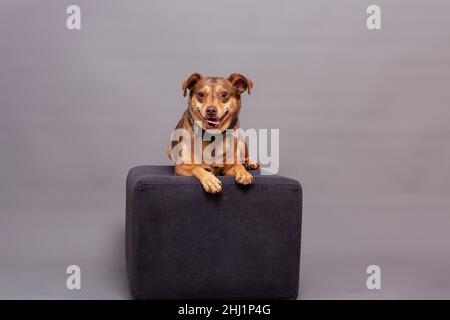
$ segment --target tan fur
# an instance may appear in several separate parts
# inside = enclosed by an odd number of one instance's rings
[[[241,94],[246,91],[250,94],[253,82],[242,75],[236,73],[231,75],[227,79],[220,77],[202,77],[199,73],[194,73],[184,81],[182,86],[184,95],[189,91],[189,96],[188,107],[176,127],[188,130],[191,134],[191,151],[193,151],[194,122],[200,123],[203,130],[211,129],[207,110],[208,107],[213,107],[217,113],[217,118],[222,119],[216,130],[223,132],[228,129],[239,129],[238,118],[241,106]],[[225,146],[227,137],[223,133],[224,143],[218,151],[223,153],[223,163],[216,163],[208,164],[204,162],[201,164],[193,164],[194,151],[191,154],[191,159],[190,164],[183,164],[175,165],[175,174],[182,176],[194,176],[199,180],[206,192],[213,193],[221,192],[222,186],[222,182],[214,175],[219,175],[234,176],[237,183],[246,185],[253,183],[253,177],[246,169],[257,169],[260,165],[248,158],[248,147],[245,142],[239,141],[235,141],[234,152],[241,152],[244,156],[245,162],[242,164],[238,162],[236,156],[234,158],[235,162],[230,164],[225,164],[225,160],[228,150]],[[172,150],[180,142],[174,142],[168,147],[167,152],[170,159]],[[212,142],[206,141],[202,141],[202,152]]]

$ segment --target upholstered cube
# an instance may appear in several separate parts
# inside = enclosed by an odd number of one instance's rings
[[[237,185],[233,177],[219,177],[224,187],[219,194],[209,194],[204,191],[199,181],[192,177],[176,177],[172,166],[140,166],[130,170],[127,178],[126,195],[126,256],[128,277],[132,296],[137,299],[295,299],[298,293],[301,234],[302,191],[299,183],[292,179],[280,176],[262,175],[252,171],[255,179],[251,186]]]

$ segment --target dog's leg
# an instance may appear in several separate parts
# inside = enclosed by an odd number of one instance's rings
[[[222,188],[222,184],[220,180],[211,173],[206,170],[200,166],[196,165],[175,165],[175,174],[179,176],[193,176],[199,180],[203,187],[206,192],[212,193],[216,193],[220,192]]]
[[[249,158],[245,161],[245,168],[249,170],[254,170],[259,168],[260,166],[260,164],[259,163],[254,161]]]
[[[254,161],[250,159],[249,153],[248,146],[247,142],[245,142],[245,158],[244,165],[247,170],[254,170],[259,168],[260,166],[260,164],[259,163]]]
[[[245,185],[251,184],[253,181],[253,177],[246,169],[243,164],[234,164],[229,167],[224,169],[224,175],[227,176],[235,176],[235,179],[237,183]]]

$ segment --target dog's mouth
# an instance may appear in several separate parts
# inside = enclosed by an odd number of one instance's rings
[[[207,129],[218,129],[222,123],[229,113],[228,109],[227,111],[225,111],[221,117],[210,117],[212,116],[203,117],[203,115],[199,112],[200,115],[203,121],[205,122]]]

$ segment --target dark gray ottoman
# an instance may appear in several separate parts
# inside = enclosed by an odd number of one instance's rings
[[[133,297],[139,299],[195,299],[200,298],[253,299],[296,299],[298,292],[300,253],[302,193],[300,184],[295,180],[279,176],[266,176],[251,172],[256,177],[253,185],[244,187],[236,184],[233,177],[220,177],[224,187],[218,195],[207,194],[195,178],[174,176],[172,166],[140,166],[130,170],[127,180],[126,201],[126,256],[128,277]]]

